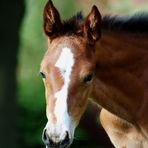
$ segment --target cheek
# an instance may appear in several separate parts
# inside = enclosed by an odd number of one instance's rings
[[[56,124],[57,120],[55,115],[54,112],[54,108],[52,106],[48,105],[46,105],[46,115],[49,122],[50,120],[50,123],[55,124]]]
[[[78,92],[74,95],[71,97],[69,97],[68,104],[68,108],[69,114],[72,118],[77,126],[77,123],[78,125],[80,119],[84,112],[86,108],[88,100],[88,91],[83,91],[85,92],[79,91],[81,92]]]
[[[46,97],[46,113],[47,119],[54,123],[56,122],[56,118],[54,112],[55,105],[56,101],[55,101],[54,97],[49,96],[51,97]]]
[[[53,90],[51,85],[48,85],[50,84],[46,82],[46,84],[44,81],[45,87],[45,91],[46,105],[46,113],[47,119],[53,123],[57,122],[56,121],[56,118],[54,114],[54,109],[56,101],[54,97],[54,92],[51,90]]]

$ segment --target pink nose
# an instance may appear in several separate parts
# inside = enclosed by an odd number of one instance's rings
[[[43,132],[42,139],[45,145],[49,148],[65,148],[70,144],[70,140],[69,136],[68,131],[66,131],[66,135],[64,139],[58,142],[58,143],[53,141],[51,137],[49,137],[49,136],[46,129],[44,129]]]

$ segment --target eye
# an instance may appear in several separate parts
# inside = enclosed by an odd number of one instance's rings
[[[44,79],[46,78],[45,74],[42,72],[40,72],[41,77]]]
[[[93,77],[94,74],[92,73],[90,74],[88,74],[88,75],[84,77],[83,82],[84,83],[88,83],[92,81]]]

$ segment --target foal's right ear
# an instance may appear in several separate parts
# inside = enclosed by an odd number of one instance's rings
[[[98,40],[101,36],[101,15],[97,7],[94,5],[91,10],[91,11],[87,17],[86,18],[84,24],[84,32],[85,36],[88,40],[88,41],[93,43]]]
[[[43,15],[44,19],[44,30],[46,35],[50,37],[56,34],[61,27],[62,25],[61,21],[60,16],[57,10],[54,6],[52,1],[50,0],[48,0],[48,1],[44,9],[44,15],[43,13],[44,17]]]

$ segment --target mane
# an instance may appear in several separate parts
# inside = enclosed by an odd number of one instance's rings
[[[132,16],[122,16],[124,17],[116,16],[104,16],[102,19],[102,24],[101,26],[102,30],[109,31],[125,32],[138,33],[144,33],[148,32],[148,13],[141,13],[143,14],[139,14]],[[75,34],[80,30],[80,26],[84,19],[84,18],[81,12],[78,12],[76,15],[67,20],[63,22],[63,26],[61,32],[60,30],[60,34],[71,35]]]
[[[79,29],[80,31],[80,26],[83,20],[83,16],[81,12],[78,12],[78,13],[69,19],[65,21],[63,21],[62,31],[61,29],[60,34],[71,35],[78,33]]]
[[[141,33],[148,32],[148,13],[144,13],[146,14],[139,14],[132,16],[125,17],[113,16],[115,17],[108,16],[104,16],[102,22],[102,28],[103,30],[118,31],[122,31],[136,33]]]

